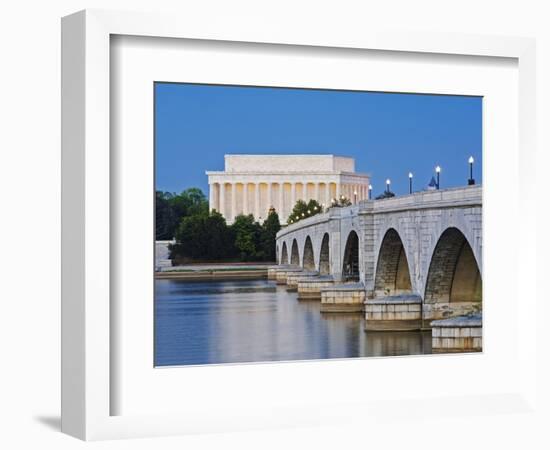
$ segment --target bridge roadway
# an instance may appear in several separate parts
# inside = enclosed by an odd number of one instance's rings
[[[336,284],[356,282],[365,290],[367,318],[382,313],[397,312],[396,303],[402,297],[408,305],[419,305],[421,322],[425,324],[434,319],[442,319],[481,310],[482,290],[482,186],[469,186],[444,190],[426,191],[388,199],[360,201],[358,205],[342,208],[334,207],[325,212],[285,227],[276,235],[277,264],[302,267],[305,271],[318,271],[321,277],[332,276]],[[386,317],[409,317],[404,314],[391,314]],[[417,322],[411,321],[411,328],[416,328]],[[385,324],[391,328],[392,319]],[[409,306],[410,314],[416,310]]]

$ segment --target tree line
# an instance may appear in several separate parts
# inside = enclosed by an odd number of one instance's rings
[[[195,261],[275,261],[275,240],[277,232],[281,229],[278,215],[272,207],[265,221],[261,224],[253,219],[253,215],[240,215],[236,217],[233,224],[227,225],[225,218],[218,211],[209,211],[208,201],[202,191],[197,188],[190,188],[179,194],[157,191],[156,196],[156,240],[170,240],[175,237],[175,243],[170,245],[171,259],[177,264]]]

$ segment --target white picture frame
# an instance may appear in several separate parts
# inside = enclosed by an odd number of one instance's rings
[[[533,39],[443,34],[425,34],[354,30],[345,33],[316,35],[279,30],[257,23],[235,29],[229,24],[194,23],[188,18],[167,15],[100,11],[82,11],[62,19],[62,107],[62,172],[62,226],[62,430],[68,434],[87,440],[291,426],[372,418],[381,410],[391,418],[393,405],[399,401],[412,411],[419,404],[406,406],[408,398],[401,393],[387,400],[360,398],[353,403],[344,397],[341,403],[319,401],[305,396],[300,407],[281,404],[254,408],[254,398],[240,408],[234,403],[199,405],[199,400],[192,399],[193,407],[181,412],[140,411],[132,414],[113,414],[113,398],[122,387],[113,381],[112,370],[120,355],[113,347],[112,339],[117,332],[110,300],[114,289],[111,278],[112,238],[112,186],[120,181],[112,170],[110,149],[112,142],[110,111],[113,99],[110,88],[111,36],[136,36],[263,44],[280,44],[298,46],[305,51],[315,48],[371,50],[383,52],[407,52],[411,57],[437,54],[516,59],[519,87],[518,111],[519,177],[512,177],[510,202],[514,202],[513,211],[522,215],[516,224],[522,230],[511,244],[518,260],[531,262],[518,265],[516,284],[522,286],[522,309],[518,311],[516,347],[518,368],[510,385],[497,392],[474,392],[467,403],[463,398],[441,402],[441,390],[436,396],[424,396],[424,408],[434,405],[441,408],[441,414],[468,415],[471,404],[482,405],[487,415],[497,411],[504,402],[515,411],[522,412],[535,405],[536,391],[536,329],[529,321],[529,311],[536,308],[535,286],[524,283],[535,270],[535,237],[527,231],[536,227],[533,203],[526,194],[530,186],[526,175],[534,168],[535,140],[535,45]],[[258,377],[286,376],[281,364],[247,366]],[[350,377],[361,367],[362,361],[341,361],[330,368]],[[311,377],[319,367],[312,363],[308,365],[294,365],[292,369]],[[225,377],[238,369],[231,366],[210,368]],[[392,359],[390,370],[406,370],[404,359]],[[476,358],[472,354],[445,360],[451,368],[461,358]]]

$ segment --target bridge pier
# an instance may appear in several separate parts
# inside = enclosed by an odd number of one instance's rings
[[[296,266],[289,266],[291,267],[286,267],[281,269],[276,272],[276,284],[281,285],[283,285],[287,283],[287,279],[288,275],[294,273],[298,272],[302,272],[304,270],[300,267]]]
[[[332,286],[334,283],[334,278],[329,275],[323,275],[316,277],[302,278],[298,280],[297,288],[298,296],[298,300],[321,300],[321,290],[328,287]]]
[[[276,265],[272,266],[268,267],[267,279],[270,280],[276,280],[276,276],[278,271],[283,269],[286,268],[291,267],[288,265]]]
[[[448,319],[431,321],[432,333],[432,350],[434,353],[449,352],[478,352],[482,351],[482,314],[474,314],[469,316],[461,316]]]
[[[365,305],[366,331],[405,331],[420,330],[422,326],[422,300],[420,296],[416,295],[398,295],[379,298],[365,300]]]
[[[310,278],[314,278],[319,276],[319,273],[315,271],[304,271],[300,272],[290,273],[287,276],[287,291],[296,292],[298,287],[298,282],[301,280],[306,280]]]
[[[466,316],[479,312],[480,308],[480,302],[444,302],[428,303],[424,300],[423,307],[423,329],[430,329],[432,321],[448,319],[453,317]]]
[[[320,312],[364,312],[365,292],[365,288],[362,282],[337,285],[321,289],[321,305]]]

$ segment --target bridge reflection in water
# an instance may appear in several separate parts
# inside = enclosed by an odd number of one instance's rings
[[[156,280],[155,317],[155,366],[304,360],[377,356],[409,355],[431,353],[431,336],[429,332],[365,332],[365,319],[363,314],[320,314],[320,301],[297,301],[297,294],[266,280],[252,280],[213,282],[192,282],[173,280]]]

